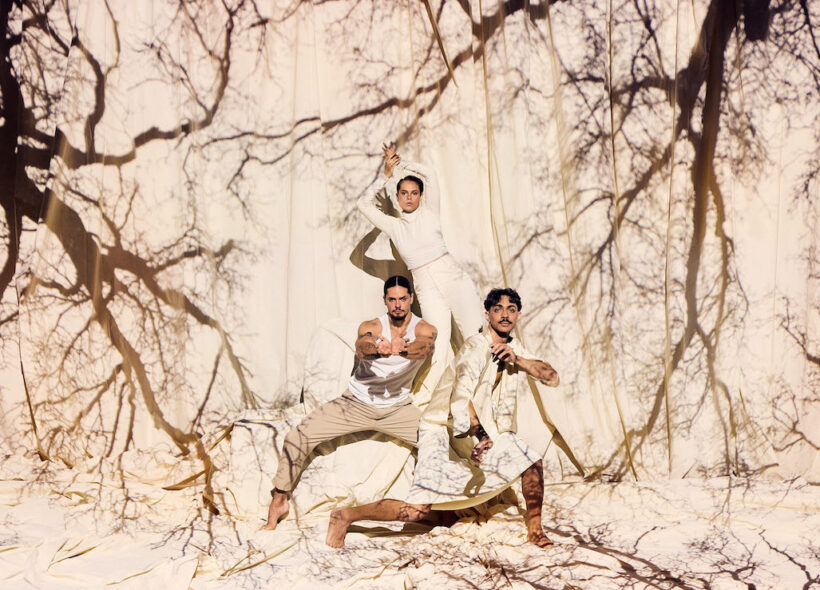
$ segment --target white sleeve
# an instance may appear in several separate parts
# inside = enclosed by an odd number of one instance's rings
[[[455,360],[455,383],[450,401],[450,410],[453,417],[453,430],[455,435],[465,434],[470,428],[470,415],[468,407],[468,403],[472,401],[475,390],[481,378],[483,371],[486,367],[486,355],[472,347],[465,346],[459,352]]]
[[[387,234],[390,237],[392,237],[392,231],[397,221],[396,219],[380,210],[378,206],[377,193],[393,178],[389,178],[383,183],[374,182],[357,201],[357,207],[362,214],[376,227]]]

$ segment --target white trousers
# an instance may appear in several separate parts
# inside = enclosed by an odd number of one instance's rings
[[[434,326],[438,333],[430,371],[424,385],[429,389],[433,390],[439,377],[452,355],[450,343],[451,335],[451,313],[461,334],[461,339],[456,340],[459,346],[467,338],[478,332],[484,322],[483,306],[473,281],[457,264],[450,254],[445,255],[421,267],[412,270],[415,291],[420,305],[423,319]]]

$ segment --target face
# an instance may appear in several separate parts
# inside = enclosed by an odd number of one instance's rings
[[[405,287],[399,286],[393,286],[388,289],[387,294],[383,297],[389,314],[392,319],[398,321],[402,320],[410,313],[410,309],[413,301],[413,296]]]
[[[422,194],[417,183],[411,180],[403,180],[400,184],[397,190],[397,200],[402,211],[409,213],[411,213],[418,208]]]
[[[519,319],[520,319],[521,313],[515,303],[511,302],[508,296],[503,295],[498,302],[485,312],[485,316],[488,321],[491,328],[498,334],[505,335],[510,333]]]

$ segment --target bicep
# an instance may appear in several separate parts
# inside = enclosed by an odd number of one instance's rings
[[[371,336],[377,338],[381,335],[381,322],[372,322],[368,321],[362,323],[359,327],[357,333],[357,341],[363,338]]]
[[[425,322],[424,324],[419,324],[416,330],[416,339],[428,339],[435,342],[437,335],[437,331],[435,327],[431,324]]]

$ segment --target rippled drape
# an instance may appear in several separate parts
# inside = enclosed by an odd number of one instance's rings
[[[404,264],[354,207],[359,194],[381,175],[381,144],[395,140],[402,156],[434,166],[442,186],[442,224],[448,247],[484,292],[502,284],[518,289],[524,301],[520,336],[558,369],[563,380],[550,409],[591,471],[609,478],[649,479],[773,470],[816,478],[818,362],[817,173],[820,58],[811,25],[820,18],[816,5],[789,5],[776,13],[745,15],[729,2],[478,2],[112,1],[78,0],[66,3],[25,2],[8,8],[2,80],[2,147],[5,260],[2,272],[3,436],[10,448],[77,465],[159,447],[191,455],[205,474],[213,468],[205,440],[245,409],[292,405],[303,395],[304,357],[312,333],[337,317],[356,322],[381,313],[381,280]]]

